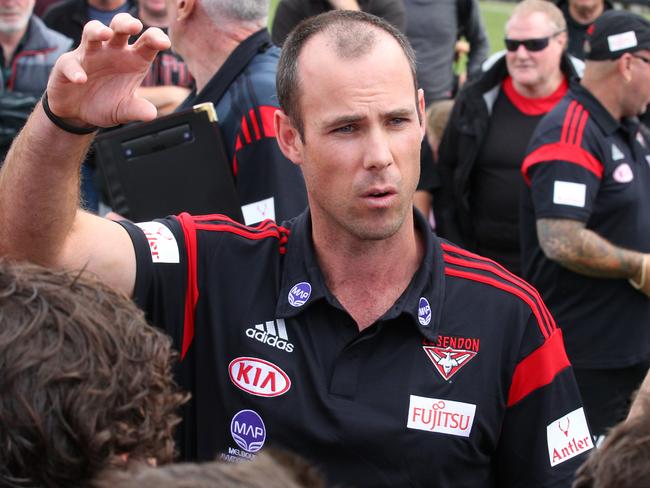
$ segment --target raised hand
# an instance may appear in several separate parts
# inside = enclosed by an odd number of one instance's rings
[[[47,87],[50,110],[59,117],[74,125],[109,127],[128,122],[141,120],[146,121],[156,117],[155,106],[143,98],[137,97],[135,93],[158,51],[168,49],[170,45],[169,39],[160,29],[154,28],[147,29],[132,46],[128,44],[129,37],[138,34],[143,28],[142,22],[122,12],[114,17],[109,28],[98,21],[90,21],[84,28],[81,43],[77,49],[60,57],[52,71]]]

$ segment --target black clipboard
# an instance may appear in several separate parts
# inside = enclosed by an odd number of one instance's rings
[[[147,122],[128,126],[100,134],[94,143],[98,164],[106,182],[110,205],[114,211],[135,222],[187,212],[196,215],[220,213],[243,223],[242,213],[235,187],[230,163],[227,159],[220,130],[218,126],[216,112],[212,103],[205,103]]]

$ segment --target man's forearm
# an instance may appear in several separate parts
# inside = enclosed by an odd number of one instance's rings
[[[53,264],[73,223],[79,200],[79,167],[93,136],[68,134],[50,122],[39,103],[25,126],[14,142],[0,173],[0,254],[19,259],[26,259],[46,265]]]
[[[626,249],[616,246],[592,231],[585,228],[583,224],[577,221],[556,219],[539,219],[537,223],[538,238],[542,249],[549,258],[578,273],[593,277],[612,278],[635,278],[640,273],[643,263],[643,253]]]

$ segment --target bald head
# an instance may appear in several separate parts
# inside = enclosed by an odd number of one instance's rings
[[[410,68],[414,84],[414,92],[417,87],[415,72],[415,54],[408,41],[401,32],[383,20],[367,13],[356,11],[334,10],[301,22],[284,43],[277,73],[277,90],[280,106],[289,117],[304,140],[304,125],[301,117],[300,108],[301,86],[310,80],[302,79],[298,70],[300,57],[309,41],[317,37],[324,37],[325,45],[341,59],[352,60],[366,56],[374,50],[381,40],[389,36],[396,41],[402,50]]]

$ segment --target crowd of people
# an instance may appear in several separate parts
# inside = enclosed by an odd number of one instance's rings
[[[478,1],[372,0],[280,1],[269,33],[267,0],[61,0],[34,13],[36,0],[19,0],[0,10],[4,97],[24,100],[32,112],[10,146],[0,171],[0,485],[11,487],[262,487],[380,486],[625,488],[648,485],[650,474],[644,462],[650,449],[650,130],[642,120],[650,102],[650,21],[601,0],[522,0],[513,9],[504,30],[505,50],[490,57]],[[147,223],[101,214],[93,145],[96,133],[126,124],[141,124],[212,101],[244,221],[217,214],[164,216]],[[457,72],[458,57],[467,57],[467,73]]]

